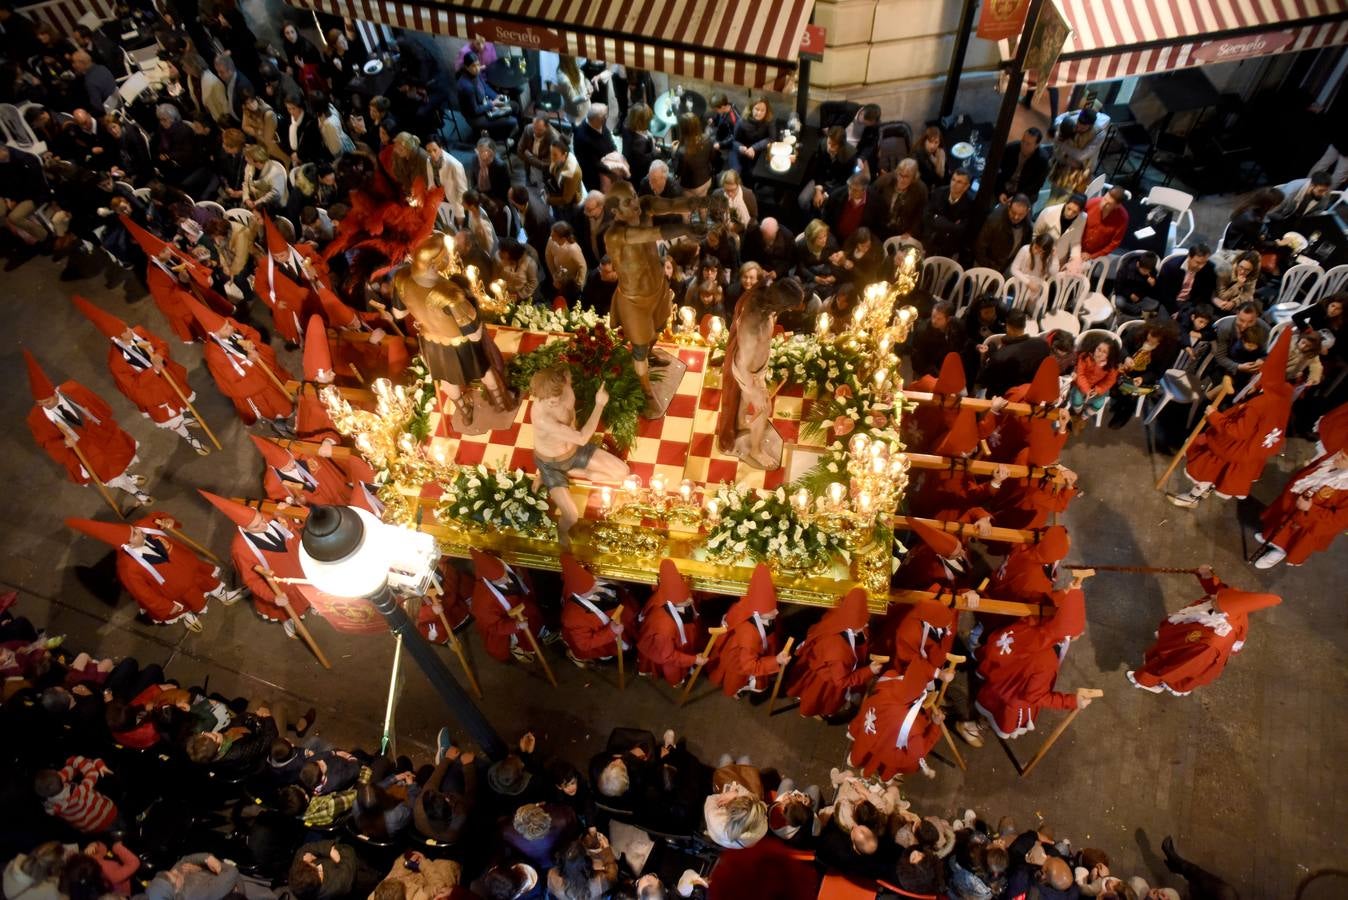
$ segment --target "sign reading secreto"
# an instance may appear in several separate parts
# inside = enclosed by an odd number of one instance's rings
[[[1284,30],[1230,38],[1198,44],[1191,54],[1191,60],[1202,63],[1218,63],[1267,56],[1282,52],[1295,40],[1295,31]]]
[[[561,52],[566,52],[566,44],[562,37],[553,31],[530,24],[524,24],[491,19],[482,19],[471,25],[469,31],[474,36],[481,36],[489,42],[533,50],[547,50]]]

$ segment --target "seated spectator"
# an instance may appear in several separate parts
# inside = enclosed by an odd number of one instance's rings
[[[1210,305],[1200,304],[1191,309],[1183,310],[1177,321],[1179,326],[1179,342],[1181,349],[1181,357],[1177,364],[1181,368],[1189,369],[1204,358],[1211,349],[1216,337],[1215,320],[1215,312]]]
[[[700,255],[717,259],[720,268],[721,280],[724,287],[729,287],[733,276],[739,271],[741,263],[740,252],[740,238],[724,226],[714,225],[707,232],[700,244]]]
[[[0,144],[0,212],[4,213],[5,227],[26,247],[35,248],[49,237],[47,230],[33,214],[51,196],[39,160],[34,155]]]
[[[864,173],[855,173],[847,179],[845,187],[835,189],[829,196],[822,210],[822,217],[839,240],[846,240],[858,229],[863,227],[867,217],[870,177]]]
[[[917,162],[909,157],[899,162],[894,172],[879,177],[869,189],[868,222],[881,238],[895,237],[916,238],[923,234],[924,218],[928,204],[928,189],[919,176]]]
[[[1156,297],[1157,287],[1157,256],[1148,251],[1126,260],[1120,266],[1114,281],[1114,306],[1119,313],[1127,317],[1138,318],[1152,315],[1161,307]]]
[[[351,753],[339,749],[316,754],[300,769],[299,782],[306,791],[313,795],[319,795],[343,791],[354,785],[360,774],[362,766],[360,760]]]
[[[914,149],[913,156],[918,166],[920,178],[931,193],[946,185],[952,179],[953,173],[947,169],[947,154],[943,148],[944,134],[938,125],[928,125]]]
[[[840,823],[830,814],[824,814],[825,824],[816,842],[816,860],[831,869],[847,874],[865,878],[889,878],[894,870],[898,849],[889,834],[886,818],[874,804],[868,801],[861,801],[851,807],[851,824]]]
[[[845,130],[840,126],[833,126],[827,130],[822,152],[816,151],[807,173],[807,180],[800,193],[798,200],[801,210],[809,214],[818,215],[822,213],[830,195],[844,187],[849,177],[857,172],[855,150],[847,144]]]
[[[33,784],[47,814],[60,819],[77,831],[86,834],[96,834],[110,830],[119,819],[119,812],[115,803],[97,789],[97,782],[110,771],[102,759],[90,759],[77,755],[68,758],[64,767],[60,770],[44,769],[36,774]]]
[[[549,780],[552,786],[548,799],[555,803],[570,807],[581,824],[587,826],[595,820],[595,808],[589,787],[574,766],[564,760],[552,759],[546,767]]]
[[[6,898],[22,897],[26,900],[60,900],[63,896],[59,886],[59,878],[67,856],[66,848],[58,841],[50,841],[38,845],[28,853],[19,853],[6,864],[3,875],[3,891]]]
[[[1013,387],[1030,382],[1042,361],[1052,355],[1059,360],[1060,370],[1070,370],[1074,352],[1074,341],[1068,333],[1057,330],[1031,338],[1025,332],[1026,319],[1023,310],[1012,310],[1006,317],[1006,332],[1000,347],[987,353],[976,382],[985,387],[989,397],[1003,395]]]
[[[1230,272],[1223,276],[1220,272],[1218,278],[1220,285],[1212,296],[1212,306],[1228,314],[1246,303],[1255,302],[1255,292],[1258,285],[1260,262],[1259,254],[1251,250],[1237,255],[1232,263]]]
[[[391,840],[411,824],[413,817],[412,808],[407,796],[409,785],[415,784],[412,772],[400,772],[388,776],[378,783],[362,783],[357,786],[353,814],[353,826],[363,835],[375,841],[385,842]]]
[[[1321,352],[1326,364],[1334,368],[1341,368],[1348,363],[1348,293],[1340,292],[1322,298],[1315,304],[1293,314],[1292,322],[1301,331],[1314,331],[1321,336]]]
[[[781,226],[775,218],[768,217],[746,231],[741,246],[741,255],[744,261],[758,263],[769,281],[789,275],[795,264],[795,236],[785,226]]]
[[[187,758],[196,764],[209,766],[226,777],[256,773],[261,770],[278,735],[276,724],[267,708],[260,708],[256,713],[222,731],[205,731],[192,736],[185,746]]]
[[[436,900],[450,896],[461,880],[461,865],[454,860],[429,858],[419,851],[410,850],[399,855],[394,861],[388,874],[371,896],[375,900]]]
[[[495,140],[503,142],[514,135],[518,128],[514,105],[505,97],[497,93],[487,82],[482,73],[482,64],[476,54],[471,52],[464,55],[457,77],[457,109],[467,119],[473,132],[478,133],[485,131]]]
[[[975,209],[975,197],[969,190],[972,179],[970,173],[963,169],[957,169],[951,177],[949,185],[929,190],[929,200],[924,214],[922,240],[928,256],[943,256],[956,259],[967,258],[964,249]]]
[[[1267,234],[1267,218],[1271,212],[1280,206],[1285,198],[1282,192],[1275,188],[1265,188],[1252,194],[1233,209],[1221,243],[1223,250],[1240,251],[1257,250],[1264,241]]]
[[[915,379],[927,375],[937,375],[947,354],[951,352],[962,355],[965,348],[966,334],[960,322],[956,321],[954,303],[943,300],[934,304],[929,317],[919,322],[913,331],[909,344],[909,351]]]
[[[1121,354],[1118,343],[1112,338],[1102,334],[1088,335],[1079,349],[1072,382],[1068,397],[1069,408],[1073,415],[1084,418],[1092,416],[1100,411],[1108,401],[1109,395],[1120,375]]]
[[[222,861],[210,853],[195,853],[183,857],[169,869],[161,870],[146,887],[144,895],[147,900],[222,900],[233,892],[238,882],[239,876],[238,868],[233,862]],[[341,895],[329,892],[328,894],[310,894],[311,897],[321,896],[327,900]],[[291,888],[295,890],[293,878]]]
[[[652,768],[655,758],[655,737],[649,731],[619,727],[610,733],[606,749],[592,758],[590,764],[590,780],[600,798],[598,802],[608,807],[624,810],[628,815],[640,815],[646,805],[647,791],[651,788]]]
[[[734,849],[751,847],[764,837],[767,831],[767,810],[763,800],[763,788],[758,770],[749,765],[747,759],[742,757],[740,763],[732,763],[726,755],[713,776],[713,793],[706,798],[703,810],[708,837],[721,848]]]
[[[807,293],[813,293],[822,298],[830,296],[835,288],[837,277],[834,271],[834,261],[839,249],[827,225],[821,219],[813,219],[795,241],[795,266],[791,273],[799,280]]]
[[[1113,391],[1112,417],[1108,425],[1112,428],[1120,428],[1127,423],[1135,407],[1128,400],[1151,393],[1169,368],[1176,364],[1179,351],[1178,328],[1173,322],[1161,320],[1149,322],[1145,327],[1129,329],[1122,338],[1124,358],[1119,371],[1119,379]]]
[[[1053,237],[1047,232],[1036,235],[1030,242],[1019,249],[1011,265],[1011,274],[1016,280],[1016,289],[1023,294],[1015,298],[1016,304],[1028,310],[1037,310],[1047,298],[1050,283],[1057,273],[1059,264]]]
[[[818,787],[813,785],[805,792],[795,789],[794,784],[790,779],[783,779],[768,811],[767,822],[769,830],[780,840],[799,847],[811,846],[821,827],[817,811],[820,806],[820,793]]]
[[[295,853],[288,880],[291,893],[300,900],[337,900],[346,896],[355,886],[358,862],[354,848],[331,840],[324,840],[303,845]]]
[[[732,121],[733,149],[726,159],[726,164],[731,171],[740,172],[752,171],[758,160],[775,138],[776,127],[771,107],[765,98],[757,98],[750,107],[748,115],[741,117],[736,116],[728,98],[723,94],[719,97],[726,102],[716,110],[722,124],[717,133],[718,140],[727,119]],[[725,141],[719,139],[717,144],[724,156],[726,150]]]
[[[1173,317],[1185,303],[1212,304],[1217,281],[1216,270],[1210,261],[1211,251],[1207,244],[1197,243],[1190,248],[1186,258],[1174,257],[1163,263],[1157,277],[1156,298]]]
[[[1278,190],[1283,196],[1282,201],[1267,212],[1266,217],[1270,228],[1279,235],[1289,230],[1296,230],[1304,217],[1319,214],[1328,208],[1330,201],[1329,195],[1332,185],[1331,173],[1324,171],[1315,171],[1307,178],[1295,179],[1279,186]]]
[[[998,206],[991,212],[980,230],[973,247],[973,260],[975,266],[990,268],[1002,274],[1006,274],[1021,247],[1028,243],[1032,234],[1032,227],[1028,217],[1031,204],[1029,198],[1023,195],[1016,195],[1008,206]]]
[[[1044,234],[1050,235],[1055,241],[1054,255],[1059,269],[1065,268],[1074,272],[1081,272],[1081,241],[1086,218],[1082,215],[1086,200],[1083,194],[1073,194],[1062,203],[1046,206],[1035,220],[1034,237]]]
[[[1308,387],[1314,386],[1320,383],[1323,377],[1323,367],[1320,361],[1321,345],[1320,335],[1312,330],[1297,336],[1290,348],[1286,370],[1286,379],[1289,384],[1298,385],[1303,384]]]
[[[1039,128],[1029,127],[1023,134],[1021,140],[1006,145],[998,173],[998,197],[1001,204],[1006,205],[1017,195],[1023,195],[1033,200],[1037,198],[1048,176],[1050,159],[1042,146],[1043,133]]]
[[[1226,375],[1231,378],[1236,392],[1240,391],[1262,367],[1264,358],[1267,354],[1266,347],[1268,332],[1252,303],[1237,312],[1235,319],[1218,324],[1213,344],[1213,365],[1207,370],[1216,382]]]
[[[727,209],[727,221],[729,229],[737,235],[743,234],[747,229],[758,222],[758,204],[754,192],[743,186],[740,173],[728,168],[719,175],[719,188],[712,192],[713,197],[724,201]]]
[[[544,871],[550,866],[553,855],[561,845],[574,838],[579,829],[579,825],[572,810],[569,806],[544,802],[540,803],[528,803],[518,807],[511,818],[502,823],[500,837],[503,843],[534,867]]]
[[[841,255],[834,264],[834,272],[838,279],[838,284],[851,283],[860,288],[883,279],[886,261],[883,247],[866,226],[860,226],[844,242]]]
[[[540,298],[541,276],[537,258],[532,248],[517,241],[508,239],[500,241],[498,249],[498,264],[494,275],[503,282],[506,293],[519,302],[530,303],[537,302]]]
[[[1124,205],[1127,195],[1123,188],[1116,186],[1103,195],[1089,199],[1085,205],[1085,220],[1081,236],[1081,258],[1086,261],[1109,255],[1119,247],[1128,229],[1129,217]]]
[[[618,865],[607,838],[592,827],[579,838],[567,844],[558,856],[556,865],[548,873],[547,881],[549,895],[557,900],[599,900],[607,895],[619,878]]]

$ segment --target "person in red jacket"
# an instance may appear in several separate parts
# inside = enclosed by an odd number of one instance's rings
[[[1313,553],[1328,549],[1338,535],[1348,529],[1348,417],[1335,411],[1325,416],[1319,424],[1320,442],[1325,452],[1293,476],[1278,497],[1262,514],[1261,524],[1262,532],[1256,536],[1265,549],[1253,562],[1257,569],[1269,569],[1284,561],[1293,566],[1301,565]],[[1347,403],[1338,409],[1348,411]]]
[[[878,679],[872,692],[863,700],[857,715],[848,726],[848,737],[851,742],[846,764],[866,776],[877,776],[884,781],[920,770],[927,778],[935,778],[935,772],[926,764],[925,757],[940,739],[944,714],[940,709],[924,709],[924,701],[937,684],[938,668],[920,659],[901,665],[895,660]]]
[[[1068,396],[1068,404],[1073,415],[1084,418],[1097,414],[1108,401],[1110,392],[1118,381],[1122,356],[1120,342],[1112,335],[1105,333],[1088,335],[1083,340],[1077,355],[1072,384]]]
[[[1169,616],[1158,625],[1156,642],[1145,652],[1144,665],[1125,674],[1134,686],[1155,693],[1167,691],[1177,696],[1187,695],[1196,688],[1214,682],[1223,671],[1231,654],[1242,650],[1248,631],[1249,613],[1279,605],[1282,598],[1272,594],[1245,592],[1225,586],[1214,574],[1210,565],[1199,567],[1198,578],[1206,594],[1201,600]]]
[[[27,417],[27,424],[36,442],[51,458],[65,469],[70,480],[82,486],[92,482],[74,448],[78,447],[101,483],[131,494],[137,506],[147,506],[154,501],[142,488],[144,476],[132,473],[130,468],[138,461],[136,441],[116,424],[111,408],[93,392],[71,379],[55,387],[32,354],[24,349],[30,387],[35,404]]]
[[[869,595],[863,587],[855,586],[810,629],[800,646],[797,659],[785,688],[786,696],[800,698],[799,715],[823,720],[837,715],[859,698],[870,680],[880,673],[883,664],[868,660],[867,629],[869,621]]]
[[[1017,738],[1035,728],[1035,716],[1042,708],[1075,709],[1087,706],[1092,698],[1084,687],[1073,693],[1056,692],[1054,688],[1061,661],[1059,649],[1063,641],[1079,636],[1085,629],[1085,609],[1080,580],[1074,580],[1069,589],[1054,594],[1055,609],[1051,616],[1026,618],[992,632],[976,654],[981,682],[973,705],[1002,739]],[[965,721],[956,725],[961,736],[973,746],[982,746],[981,723]]]
[[[957,535],[935,528],[921,520],[909,517],[906,524],[919,539],[917,545],[911,549],[896,574],[895,583],[901,587],[917,590],[923,590],[934,584],[950,590],[962,590],[973,586],[974,573],[972,561],[963,541]],[[961,519],[972,518],[975,523],[989,524],[990,520],[980,507],[967,512]]]
[[[186,441],[198,455],[208,455],[209,449],[189,431],[189,427],[197,425],[185,401],[174,389],[173,384],[185,393],[187,402],[195,399],[183,366],[171,359],[167,343],[161,338],[140,326],[133,327],[81,297],[75,295],[72,299],[77,309],[109,339],[108,367],[120,392],[157,426],[173,432]]]
[[[285,504],[301,506],[320,505],[344,506],[350,494],[350,485],[345,475],[331,460],[316,456],[297,457],[273,441],[256,435],[249,436],[265,460],[265,470],[263,476],[263,489],[269,499]]]
[[[320,312],[319,302],[310,285],[313,269],[306,266],[307,260],[293,249],[269,217],[264,215],[267,253],[256,267],[254,278],[254,291],[270,310],[276,332],[290,350],[298,347],[305,336],[302,324],[309,316]]]
[[[525,570],[516,570],[495,556],[473,549],[471,553],[475,579],[471,603],[474,622],[487,653],[499,661],[506,662],[512,657],[522,662],[531,663],[535,657],[528,640],[519,633],[527,627],[539,641],[556,641],[556,635],[547,631],[543,614],[537,604],[532,580]],[[522,623],[508,614],[510,610],[520,605],[524,606]]]
[[[119,581],[151,621],[165,625],[180,621],[191,631],[202,631],[196,615],[206,612],[208,600],[214,599],[227,606],[234,604],[242,594],[242,590],[231,590],[221,579],[219,569],[203,561],[190,549],[166,533],[165,529],[178,525],[171,517],[163,515],[149,515],[132,524],[99,522],[87,519],[67,518],[66,526],[117,548],[116,568]]]
[[[656,675],[675,687],[682,685],[692,667],[705,664],[708,660],[699,650],[705,640],[705,634],[695,608],[691,588],[672,560],[667,558],[661,561],[657,586],[640,615],[640,631],[637,644],[638,672],[642,675]]]
[[[590,661],[610,659],[630,649],[630,644],[623,635],[636,628],[636,618],[639,611],[633,599],[621,588],[611,583],[598,579],[569,552],[561,554],[562,590],[561,634],[567,649],[567,658],[579,667],[585,668]],[[614,621],[613,616],[620,607],[622,611],[621,621]]]
[[[1207,415],[1207,426],[1189,446],[1186,456],[1185,474],[1193,484],[1184,494],[1167,493],[1167,498],[1174,506],[1193,509],[1214,490],[1219,497],[1244,499],[1261,474],[1268,460],[1280,454],[1285,444],[1286,430],[1292,407],[1293,391],[1285,376],[1293,329],[1284,330],[1263,362],[1257,392],[1225,410]]]
[[[147,257],[146,279],[153,301],[164,316],[175,336],[185,343],[193,343],[201,330],[186,301],[194,299],[194,295],[211,298],[211,303],[221,309],[228,308],[228,304],[211,290],[211,271],[189,254],[147,231],[123,214],[120,218],[124,227],[141,248]]]
[[[1109,255],[1120,246],[1127,232],[1130,216],[1124,205],[1126,194],[1123,188],[1116,186],[1106,193],[1087,201],[1084,213],[1085,220],[1081,241],[1082,259],[1089,260]]]
[[[289,373],[277,362],[274,351],[262,341],[257,331],[230,318],[217,314],[189,297],[184,302],[207,333],[204,355],[206,366],[222,393],[232,401],[240,417],[247,426],[265,418],[279,435],[290,437],[294,434],[287,421],[293,410],[293,401],[264,371],[265,366],[282,384],[290,378]]]
[[[281,519],[266,516],[260,511],[200,489],[199,493],[238,527],[231,544],[231,558],[237,572],[252,596],[255,610],[259,616],[270,621],[283,622],[286,634],[294,639],[296,630],[284,607],[288,604],[301,619],[308,612],[310,605],[301,584],[282,584],[279,596],[258,570],[262,569],[274,576],[301,579],[305,577],[299,559],[300,534]]]
[[[721,624],[728,629],[718,651],[709,664],[708,677],[720,687],[726,696],[740,697],[745,693],[760,693],[766,689],[772,678],[789,660],[789,654],[783,650],[779,651],[779,639],[772,626],[778,615],[777,598],[770,571],[766,564],[759,563],[752,574],[746,594],[729,609]]]

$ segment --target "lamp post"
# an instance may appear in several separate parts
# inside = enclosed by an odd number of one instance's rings
[[[383,523],[367,511],[349,506],[312,506],[305,524],[299,559],[306,578],[320,590],[337,596],[369,599],[430,682],[455,719],[488,759],[500,759],[508,754],[507,746],[434,650],[427,644],[397,601],[389,585],[392,574],[401,585],[426,587],[438,557],[432,536]]]

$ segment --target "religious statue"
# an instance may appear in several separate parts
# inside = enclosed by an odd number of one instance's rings
[[[768,365],[772,338],[778,314],[803,303],[804,291],[797,278],[788,277],[746,294],[736,306],[735,316],[729,331],[723,367],[721,402],[717,423],[717,441],[721,452],[735,455],[751,465],[771,472],[780,466],[780,441],[775,448],[768,446],[767,435],[770,425],[772,401],[767,388]]]
[[[615,219],[605,236],[606,248],[618,273],[618,285],[612,301],[611,320],[620,327],[632,347],[634,366],[646,397],[642,417],[649,419],[658,417],[662,410],[654,394],[649,376],[650,356],[656,337],[668,321],[672,310],[672,291],[667,283],[657,243],[689,235],[700,236],[708,231],[706,222],[680,222],[653,224],[651,216],[706,211],[715,205],[710,198],[688,196],[672,199],[656,197],[638,197],[630,182],[618,181],[613,184],[604,203]]]
[[[570,550],[570,529],[578,519],[578,512],[569,489],[571,472],[577,472],[590,481],[619,483],[630,471],[622,460],[591,442],[610,396],[602,384],[597,388],[593,411],[583,426],[577,427],[574,395],[570,369],[563,365],[555,365],[535,373],[530,384],[535,463],[538,474],[558,510],[559,543],[564,550]]]
[[[394,289],[403,306],[417,323],[422,355],[432,376],[443,388],[460,412],[465,424],[472,424],[474,414],[472,389],[475,382],[481,381],[493,410],[504,413],[517,404],[505,387],[504,362],[491,337],[486,333],[480,313],[473,301],[471,287],[464,277],[452,272],[453,258],[446,234],[433,232],[414,246],[410,264],[394,275]]]

